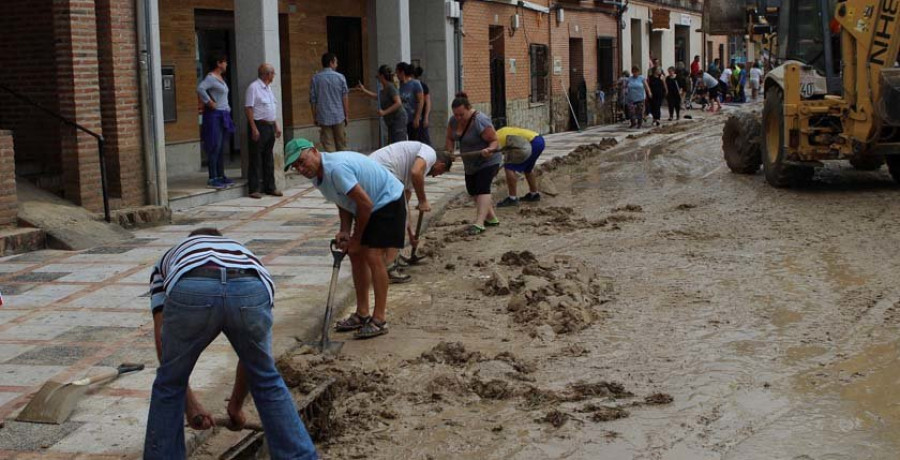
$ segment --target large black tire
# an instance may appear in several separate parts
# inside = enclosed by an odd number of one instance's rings
[[[884,157],[887,164],[889,172],[893,178],[897,183],[900,183],[900,155],[889,155]]]
[[[762,144],[762,160],[766,181],[771,185],[778,188],[784,188],[803,184],[812,179],[815,170],[811,167],[791,165],[786,164],[786,157],[784,134],[783,94],[780,88],[773,86],[766,93],[763,115],[762,129],[764,138]]]
[[[869,156],[858,156],[850,159],[850,164],[856,169],[862,171],[875,171],[880,169],[885,162],[884,157],[867,155]]]
[[[729,169],[736,174],[755,174],[760,168],[762,161],[760,144],[761,122],[754,114],[742,112],[731,116],[725,124],[722,139],[724,158]]]

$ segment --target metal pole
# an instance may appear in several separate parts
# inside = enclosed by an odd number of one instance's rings
[[[102,136],[97,138],[98,142],[99,159],[100,163],[101,182],[105,222],[110,223],[111,221],[108,194],[107,172],[105,162],[105,151],[104,153],[105,141]]]

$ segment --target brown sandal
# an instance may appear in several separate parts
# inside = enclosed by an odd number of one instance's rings
[[[371,320],[371,316],[364,317],[357,314],[358,313],[354,313],[345,319],[338,321],[335,326],[335,330],[338,332],[345,332],[357,330],[363,327]]]
[[[359,329],[354,335],[354,339],[366,339],[375,337],[389,333],[387,322],[379,322],[372,317],[368,322]]]

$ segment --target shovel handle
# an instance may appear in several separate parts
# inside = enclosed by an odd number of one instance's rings
[[[144,369],[146,365],[139,363],[121,363],[117,369],[118,375],[122,375],[128,373],[140,371]]]
[[[223,427],[233,431],[239,431],[234,429],[230,417],[224,416],[215,416],[213,418],[216,426]],[[252,422],[247,422],[240,430],[263,431],[262,423]],[[199,423],[202,422],[202,415],[197,415],[199,416],[195,416],[195,423]],[[199,418],[201,420],[196,420]]]
[[[338,248],[336,239],[332,239],[330,243],[330,250],[333,257],[334,261],[333,267],[335,268],[339,267],[346,253]]]
[[[145,364],[123,363],[115,369],[110,369],[88,377],[77,380],[72,382],[72,385],[83,386],[87,386],[114,379],[123,374],[143,370]]]

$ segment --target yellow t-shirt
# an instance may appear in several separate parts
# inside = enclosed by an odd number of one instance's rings
[[[539,133],[522,128],[510,127],[504,127],[497,131],[499,146],[502,148],[506,146],[506,139],[508,135],[518,136],[523,138],[530,142],[536,137],[539,136]]]

